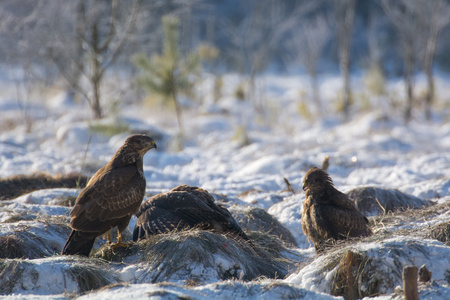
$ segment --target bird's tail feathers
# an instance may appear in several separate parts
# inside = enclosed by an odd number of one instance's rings
[[[88,234],[82,233],[73,229],[65,244],[62,251],[62,255],[80,255],[88,257],[91,250],[95,241],[96,237]]]

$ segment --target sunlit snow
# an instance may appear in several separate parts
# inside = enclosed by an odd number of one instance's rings
[[[271,280],[267,279],[249,282],[218,281],[193,287],[183,285],[183,278],[164,284],[141,283],[147,274],[140,265],[113,264],[105,279],[112,286],[91,292],[79,298],[111,299],[159,297],[166,299],[189,296],[195,299],[228,298],[273,299],[288,297],[311,299],[330,299],[328,284],[335,271],[320,272],[320,261],[326,257],[316,258],[312,243],[307,241],[301,229],[300,217],[304,194],[301,188],[303,175],[311,166],[320,166],[325,156],[330,156],[329,173],[338,189],[347,192],[358,187],[370,186],[392,189],[441,204],[450,200],[450,126],[447,122],[448,110],[436,111],[433,119],[428,122],[418,113],[408,125],[403,124],[400,114],[388,110],[383,99],[378,99],[370,113],[356,112],[347,123],[329,107],[322,119],[306,120],[296,110],[299,85],[309,84],[305,78],[297,76],[288,77],[266,76],[259,78],[265,85],[265,112],[257,111],[253,102],[234,99],[232,95],[233,87],[243,79],[235,74],[224,77],[224,90],[229,91],[217,104],[207,101],[198,108],[184,110],[185,148],[178,152],[170,151],[168,146],[177,129],[175,113],[171,111],[156,111],[152,108],[136,104],[123,106],[119,117],[102,120],[105,124],[124,122],[135,132],[150,132],[158,134],[158,150],[145,154],[144,166],[148,195],[164,192],[180,184],[197,185],[219,196],[224,195],[234,204],[264,208],[290,230],[298,245],[294,250],[311,263],[298,272],[294,269],[286,279]],[[48,99],[33,99],[28,112],[32,121],[31,132],[26,132],[22,111],[18,105],[11,87],[5,86],[0,95],[0,173],[2,178],[20,174],[48,173],[54,175],[80,172],[89,176],[106,163],[130,133],[107,136],[95,134],[90,141],[92,123],[87,105],[69,103],[62,93]],[[58,218],[58,222],[69,222],[69,207],[63,206],[60,199],[77,196],[79,189],[50,189],[37,191],[0,203],[0,235],[17,234],[26,231],[29,237],[39,238],[46,244],[44,258],[28,259],[18,281],[10,290],[12,299],[37,298],[60,299],[72,298],[78,291],[78,284],[72,275],[73,267],[83,268],[72,258],[52,254],[60,251],[69,232],[50,230],[45,218]],[[435,299],[448,299],[450,292],[450,248],[437,240],[405,235],[395,235],[387,240],[360,242],[348,247],[365,253],[384,265],[378,270],[384,278],[382,299],[387,299],[401,283],[401,266],[408,264],[425,265],[432,271],[436,286],[424,288],[423,295]],[[425,228],[450,221],[444,213],[433,217],[386,226],[385,232],[415,228]],[[321,83],[323,101],[334,102],[341,85],[339,78],[329,77]],[[438,79],[436,86],[437,94],[445,98],[450,92],[447,79]],[[233,268],[233,262],[218,256],[215,264],[225,269]],[[236,135],[238,127],[244,127],[249,141],[243,144]],[[401,95],[403,86],[393,81],[388,87]],[[297,194],[289,193],[283,178],[287,178]],[[192,272],[206,272],[205,268],[192,265]],[[95,271],[99,266],[92,262],[91,269]],[[212,268],[210,276],[218,276]],[[128,227],[133,230],[134,218]],[[98,241],[94,247],[98,247],[104,241]],[[357,94],[359,85],[354,82]],[[11,267],[15,260],[9,260]]]

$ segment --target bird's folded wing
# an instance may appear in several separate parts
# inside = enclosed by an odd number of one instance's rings
[[[342,238],[362,236],[368,235],[369,230],[367,224],[367,219],[363,215],[356,211],[346,209],[346,208],[335,207],[331,206],[326,206],[328,207],[323,208],[325,217],[328,223],[328,227],[333,234],[334,238]]]
[[[79,196],[73,209],[70,215],[73,217],[71,225],[78,230],[83,230],[84,227],[91,227],[91,221],[100,222],[124,217],[130,214],[131,210],[135,210],[142,201],[145,190],[145,180],[139,173],[136,166],[129,166],[121,167],[109,171],[96,178],[96,181],[90,184]],[[83,217],[78,218],[76,217],[83,215]]]
[[[150,209],[152,206],[157,207],[159,212],[163,210],[176,216],[180,219],[184,220],[189,226],[193,227],[200,224],[208,224],[214,221],[223,223],[228,222],[221,209],[207,201],[203,200],[197,194],[186,192],[178,192],[172,191],[167,193],[156,195],[145,202],[141,207],[138,214],[139,219],[143,213],[152,214],[151,219],[156,219],[158,216],[154,209]]]

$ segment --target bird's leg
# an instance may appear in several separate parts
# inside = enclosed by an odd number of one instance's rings
[[[112,244],[111,232],[110,229],[107,233],[107,236],[108,244]]]
[[[122,242],[122,237],[120,232],[118,229],[117,243],[116,243],[110,246],[113,248],[117,248],[120,247],[125,248],[129,247],[129,244],[127,243]]]

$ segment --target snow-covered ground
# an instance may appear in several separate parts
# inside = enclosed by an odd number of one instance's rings
[[[196,299],[225,298],[275,299],[284,298],[331,299],[329,285],[337,269],[324,270],[320,265],[327,255],[315,259],[313,248],[301,231],[300,214],[304,195],[300,188],[303,175],[311,166],[320,166],[325,156],[330,156],[329,173],[338,189],[347,192],[358,187],[370,186],[393,189],[444,205],[450,201],[450,125],[445,103],[450,103],[450,81],[441,75],[436,84],[440,102],[431,121],[425,121],[419,112],[407,126],[400,120],[401,112],[392,109],[386,97],[371,97],[371,112],[355,112],[350,121],[344,122],[341,116],[332,113],[338,98],[340,82],[336,77],[325,78],[321,85],[323,105],[326,109],[322,118],[307,119],[300,114],[298,108],[304,91],[308,89],[308,81],[300,76],[284,77],[269,75],[258,78],[258,101],[240,101],[233,97],[234,88],[243,79],[234,74],[224,77],[224,96],[216,104],[210,101],[206,83],[204,102],[183,111],[183,122],[185,126],[185,148],[181,151],[170,151],[171,139],[177,131],[175,113],[137,104],[123,105],[119,117],[103,119],[100,124],[127,124],[132,132],[159,132],[158,149],[145,154],[144,165],[148,194],[161,193],[181,184],[197,185],[217,195],[225,195],[237,206],[252,206],[265,209],[290,231],[299,245],[291,249],[310,263],[298,271],[293,270],[286,279],[263,279],[249,282],[237,281],[205,282],[195,287],[184,285],[185,277],[166,283],[138,282],[141,266],[112,264],[104,280],[112,286],[91,292],[79,298],[111,299],[159,297],[166,299],[188,297]],[[36,97],[29,101],[26,112],[18,103],[13,86],[3,81],[0,97],[0,178],[21,174],[48,173],[54,175],[77,173],[91,175],[108,161],[130,132],[109,136],[94,134],[89,144],[92,126],[99,124],[90,120],[90,111],[84,103],[74,104],[64,100],[64,94]],[[65,299],[80,295],[80,283],[67,274],[71,268],[81,268],[79,261],[57,255],[68,236],[69,207],[61,206],[61,199],[77,196],[78,189],[49,189],[34,192],[0,203],[0,235],[23,234],[33,243],[33,237],[43,237],[43,246],[36,242],[35,251],[26,252],[19,269],[19,260],[0,260],[0,282],[9,286],[0,288],[0,294],[14,298]],[[383,240],[364,240],[346,247],[362,252],[371,259],[371,268],[379,261],[383,277],[380,300],[394,297],[395,288],[401,285],[401,267],[407,264],[426,265],[432,271],[435,282],[422,288],[421,297],[447,300],[450,294],[450,247],[436,240],[418,236],[413,228],[425,228],[450,221],[445,209],[431,218],[403,220],[401,230],[411,229],[414,234],[400,233]],[[91,270],[104,269],[106,262],[91,258],[83,261],[83,267]],[[388,87],[390,93],[402,98],[403,88],[400,82],[392,82]],[[360,95],[364,90],[360,79],[354,78],[355,95]],[[387,225],[374,234],[395,233],[395,226]],[[287,178],[297,194],[289,193],[283,178]],[[128,225],[132,231],[135,220]],[[31,123],[25,122],[25,112]],[[315,104],[309,103],[310,111]]]

